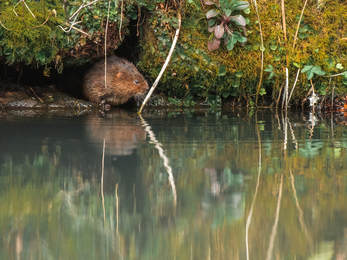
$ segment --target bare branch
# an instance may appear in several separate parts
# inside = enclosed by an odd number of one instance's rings
[[[83,3],[73,15],[69,18],[68,19],[69,21],[75,17],[77,15],[78,15],[79,12],[86,7],[90,6],[99,1],[100,0],[95,0],[87,4],[85,4]]]

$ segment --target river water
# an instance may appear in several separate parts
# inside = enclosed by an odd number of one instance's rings
[[[166,259],[211,259],[215,260],[224,259],[305,259],[336,260],[347,259],[347,129],[344,115],[312,114],[308,112],[292,112],[287,115],[272,110],[159,110],[145,111],[141,118],[129,110],[112,110],[106,113],[97,112],[85,115],[54,115],[47,113],[36,115],[18,112],[1,112],[0,118],[0,259],[84,259]]]

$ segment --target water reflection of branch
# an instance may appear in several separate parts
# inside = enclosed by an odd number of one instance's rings
[[[248,234],[249,228],[251,221],[253,210],[256,198],[258,191],[260,181],[261,167],[261,142],[260,135],[259,131],[258,124],[257,125],[258,143],[259,156],[258,165],[258,174],[256,187],[252,203],[251,205],[249,214],[247,218],[246,227],[246,239],[245,237],[246,243],[246,250],[247,260],[249,260],[249,249]],[[256,121],[257,122],[257,118]]]
[[[169,181],[171,185],[174,199],[174,205],[176,208],[177,202],[177,195],[174,178],[173,176],[172,169],[169,165],[169,160],[165,154],[163,148],[161,147],[162,145],[156,138],[153,132],[147,122],[143,119],[141,115],[139,114],[140,120],[141,118],[142,125],[149,136],[152,144],[153,143],[154,143],[157,150],[158,150],[159,154],[159,156],[163,159],[164,165],[164,166],[166,169],[169,176]]]
[[[313,248],[313,242],[311,237],[304,222],[303,213],[300,207],[296,193],[296,190],[294,182],[294,178],[291,170],[290,172],[291,178],[291,182],[293,190],[293,194],[294,196],[297,209],[298,209],[299,215],[300,224],[306,236],[310,247],[311,253],[312,255],[314,251]]]
[[[117,223],[116,230],[118,236],[119,219],[119,206],[118,191],[118,184],[117,182],[115,190],[116,200],[116,217]]]
[[[272,258],[272,253],[274,245],[275,238],[277,234],[277,229],[279,216],[281,201],[282,194],[283,180],[283,175],[281,175],[281,181],[279,189],[278,199],[276,213],[275,222],[273,226],[270,238],[268,251],[267,254],[266,260],[271,260]]]
[[[293,129],[288,117],[285,119],[287,119],[291,133],[293,142],[295,145],[295,149],[298,149],[298,143],[295,137]]]
[[[102,163],[102,167],[101,184],[101,195],[102,199],[103,215],[103,222],[105,225],[105,205],[104,198],[103,187],[104,171],[105,152],[105,140],[104,138],[103,145],[103,150]]]
[[[284,151],[286,151],[287,145],[287,122],[286,118],[287,120],[287,114],[284,118],[282,113],[282,120],[284,127],[283,126],[284,130]]]

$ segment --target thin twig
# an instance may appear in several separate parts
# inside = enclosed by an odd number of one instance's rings
[[[285,11],[284,0],[281,1],[282,15],[283,29],[285,42],[287,42],[286,29],[286,22]]]
[[[164,64],[159,74],[151,88],[141,106],[139,112],[138,110],[138,114],[140,114],[143,108],[152,94],[158,83],[159,83],[160,79],[166,68],[167,67],[170,60],[178,38],[180,30],[181,24],[181,15],[179,11],[178,13],[178,28],[176,31],[175,35],[171,48]]]
[[[121,30],[123,18],[123,0],[122,0],[121,11],[121,18],[119,30],[119,37],[120,39],[119,40],[121,41]]]
[[[283,181],[283,175],[281,175],[281,181],[278,194],[278,198],[277,205],[275,221],[273,226],[270,238],[268,252],[267,250],[267,255],[266,260],[270,260],[272,259],[272,255],[275,239],[276,238],[278,222],[280,210],[282,193]]]
[[[258,84],[256,96],[256,107],[257,105],[258,97],[262,82],[263,73],[264,55],[264,51],[263,38],[261,24],[256,0],[254,0],[254,2],[256,10],[257,16],[259,23],[260,34],[261,40],[261,53],[262,51],[261,58],[261,68],[259,84]]]
[[[24,14],[23,12],[22,20],[23,18],[23,23],[26,28],[32,29],[36,29],[41,27],[48,22],[48,21],[50,17],[50,16],[49,14],[45,22],[38,26],[34,27],[27,26],[25,23]]]
[[[103,141],[103,149],[102,162],[102,166],[101,183],[101,195],[102,199],[103,215],[103,224],[105,224],[105,205],[104,196],[103,187],[104,175],[104,171],[105,155],[105,138]]]
[[[303,15],[307,2],[307,0],[306,0],[304,4],[304,6],[302,10],[300,18],[298,24],[296,32],[294,38],[293,46],[293,50],[294,50],[297,37],[297,36],[299,29],[300,25]]]
[[[254,206],[258,191],[260,182],[261,166],[261,142],[259,129],[257,123],[258,142],[258,149],[259,153],[258,164],[258,173],[257,182],[255,190],[253,197],[252,203],[250,209],[247,219],[246,223],[246,227],[245,231],[246,233],[245,237],[246,249],[246,259],[249,260],[249,243],[248,239],[249,227],[251,222],[253,211]],[[257,119],[256,122],[258,122]]]
[[[104,41],[105,41],[104,47],[105,59],[105,88],[107,88],[107,33],[108,29],[109,17],[110,8],[111,0],[109,0],[109,2],[107,18],[106,24]]]
[[[30,88],[31,90],[34,94],[41,102],[42,103],[43,103],[42,99],[39,97],[37,95],[31,87]]]
[[[18,18],[18,14],[15,12],[15,8],[20,2],[24,2],[23,3],[29,11],[34,18],[36,18],[34,14],[32,12],[28,6],[25,2],[24,0],[20,0],[13,8],[13,11]]]
[[[346,70],[345,72],[344,72],[337,74],[333,75],[323,76],[321,77],[334,77],[346,74],[347,72]]]
[[[118,190],[118,184],[117,182],[115,190],[116,200],[116,222],[117,220],[116,231],[117,235],[118,235],[119,223],[119,205]]]
[[[12,31],[12,30],[5,27],[1,21],[0,19],[0,24],[3,28],[7,30]]]
[[[278,105],[280,98],[281,92],[283,88],[285,83],[282,83],[281,87],[279,91],[278,99],[276,101],[276,107],[277,109]]]
[[[334,102],[334,95],[335,81],[333,84],[332,93],[331,106],[331,110],[333,110]]]
[[[60,27],[64,32],[68,32],[72,29],[73,29],[83,34],[84,34],[89,37],[91,37],[93,36],[89,34],[78,28],[77,28],[70,24],[66,23],[63,24],[70,27],[70,28],[69,30],[65,30],[62,26],[59,25],[58,27]],[[76,22],[75,24],[77,24]]]
[[[69,21],[75,17],[81,10],[89,6],[94,4],[95,3],[99,1],[100,0],[95,0],[89,3],[84,5],[83,3],[74,14],[69,18],[68,19]]]
[[[294,90],[297,82],[300,70],[301,69],[298,69],[295,81],[290,94],[288,99],[288,103],[289,103]]]

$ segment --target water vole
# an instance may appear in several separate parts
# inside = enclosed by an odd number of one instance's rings
[[[89,100],[101,104],[108,104],[112,106],[119,105],[127,102],[130,97],[137,96],[145,93],[148,88],[148,85],[146,81],[133,64],[124,59],[115,56],[107,57],[106,79],[107,89],[105,86],[105,62],[103,60],[95,64],[84,76],[83,89],[85,97]]]

